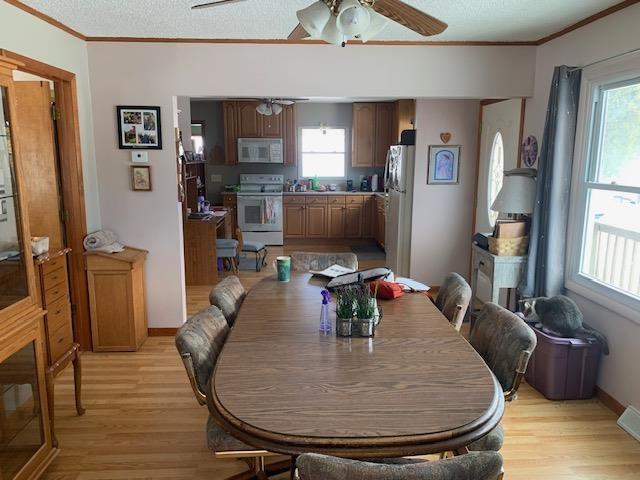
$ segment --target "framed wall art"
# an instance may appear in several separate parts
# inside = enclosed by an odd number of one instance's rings
[[[150,166],[131,165],[131,189],[134,191],[151,191],[152,189],[151,179]]]
[[[459,164],[460,146],[447,146],[429,146],[429,158],[427,184],[459,184]]]
[[[145,149],[158,150],[162,149],[161,120],[160,107],[130,106],[117,106],[118,138],[119,149]]]

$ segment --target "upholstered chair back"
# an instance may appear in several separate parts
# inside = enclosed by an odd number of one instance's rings
[[[209,296],[210,304],[219,307],[231,328],[234,324],[240,308],[246,296],[246,291],[237,276],[228,276],[216,285],[211,291]]]
[[[470,337],[470,343],[481,356],[497,378],[503,389],[506,399],[510,400],[516,393],[530,358],[537,344],[536,336],[530,327],[520,318],[508,310],[498,305],[491,303],[486,303],[476,321]]]
[[[297,464],[300,480],[451,480],[496,480],[500,474],[503,462],[500,454],[496,452],[480,452],[467,454],[449,459],[431,462],[420,462],[404,464],[389,464],[364,462],[344,459],[315,454],[304,454],[297,458]]]
[[[291,255],[291,267],[293,271],[302,272],[307,272],[311,270],[323,270],[335,264],[358,271],[358,262],[356,254],[351,252],[339,253],[321,253],[299,252],[293,252]]]
[[[471,299],[472,293],[470,287],[463,277],[456,273],[452,272],[446,276],[437,296],[435,302],[437,307],[455,328],[459,331],[461,327]]]
[[[215,306],[210,306],[188,319],[186,323],[180,327],[175,337],[176,347],[181,356],[194,393],[199,403],[203,405],[206,403],[206,387],[222,348],[229,332],[229,327],[221,310]]]

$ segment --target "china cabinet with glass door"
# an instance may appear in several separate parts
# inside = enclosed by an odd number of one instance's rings
[[[43,311],[37,304],[28,219],[26,212],[26,193],[22,187],[22,175],[20,161],[19,134],[15,125],[15,103],[12,75],[19,64],[0,54],[0,301],[0,480],[17,480],[38,478],[54,457],[57,451],[52,445],[52,437],[49,419],[45,381],[45,364],[43,342]]]

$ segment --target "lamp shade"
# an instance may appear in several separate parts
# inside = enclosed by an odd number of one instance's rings
[[[340,11],[337,17],[337,27],[346,37],[355,37],[360,35],[368,30],[370,23],[370,18],[369,9],[362,6],[358,0],[343,0],[340,7]]]
[[[534,210],[536,195],[536,181],[535,177],[536,173],[536,169],[515,169],[510,171],[505,172],[504,177],[503,185],[491,207],[491,210],[503,213],[514,214],[531,214]]]
[[[308,7],[297,12],[297,16],[300,23],[310,36],[317,38],[320,38],[327,24],[333,15],[325,2],[321,0],[318,0]]]
[[[369,13],[370,15],[370,21],[368,29],[359,36],[359,37],[363,42],[367,42],[376,36],[387,26],[389,22],[388,18],[375,12],[374,10],[370,9]]]

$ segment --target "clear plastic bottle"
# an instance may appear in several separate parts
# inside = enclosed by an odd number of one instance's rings
[[[325,332],[327,333],[332,331],[332,327],[330,318],[329,313],[329,305],[330,294],[328,290],[322,290],[321,294],[323,298],[321,308],[320,320],[320,324],[319,328],[320,332]]]

